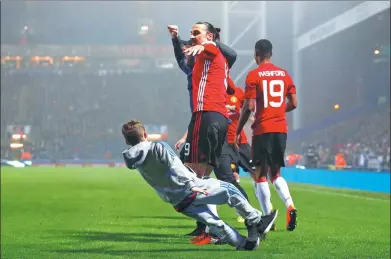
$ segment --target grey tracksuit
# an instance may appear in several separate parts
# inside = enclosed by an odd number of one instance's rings
[[[215,205],[227,204],[231,207],[235,208],[239,215],[246,219],[249,225],[258,223],[261,218],[261,213],[252,207],[236,187],[231,184],[214,179],[198,179],[194,173],[182,163],[179,158],[166,142],[154,142],[144,141],[122,152],[126,164],[129,169],[137,169],[145,180],[152,186],[163,200],[170,203],[176,208],[180,208],[182,213],[199,221],[209,226],[212,232],[225,240],[230,244],[236,247],[242,246],[245,242],[245,238],[232,228],[217,217],[208,209],[207,204],[217,204]],[[194,193],[191,189],[194,187],[199,187],[207,191],[208,195],[198,193]]]

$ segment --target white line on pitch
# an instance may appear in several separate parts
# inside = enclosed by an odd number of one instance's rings
[[[386,199],[367,197],[358,195],[348,194],[337,192],[330,191],[324,190],[313,189],[313,187],[304,188],[302,187],[296,187],[296,186],[291,189],[302,191],[315,193],[319,193],[331,195],[341,196],[345,197],[356,198],[366,200],[372,200],[376,201],[389,202],[390,200],[391,199]]]

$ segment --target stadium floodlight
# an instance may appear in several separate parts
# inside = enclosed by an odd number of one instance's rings
[[[161,140],[162,135],[160,134],[147,134],[147,139],[151,141],[154,141]]]
[[[24,140],[27,136],[24,134],[13,134],[11,138],[14,140],[18,140],[23,138]]]
[[[140,28],[139,34],[142,35],[143,35],[147,34],[149,30],[149,26],[147,25],[142,25]]]
[[[381,52],[377,49],[375,50],[374,51],[374,55],[379,55],[380,53]]]
[[[14,149],[21,148],[24,146],[22,143],[11,143],[10,146],[10,148]]]

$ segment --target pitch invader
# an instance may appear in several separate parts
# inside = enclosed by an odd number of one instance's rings
[[[122,126],[122,133],[127,144],[131,146],[122,153],[126,164],[129,169],[137,169],[148,184],[152,186],[163,200],[172,204],[177,211],[183,214],[207,225],[210,229],[211,233],[233,246],[238,250],[255,250],[259,245],[260,240],[265,238],[276,218],[278,213],[277,211],[273,211],[270,215],[263,217],[260,212],[253,208],[237,188],[232,184],[210,178],[208,179],[199,179],[196,174],[183,164],[180,159],[166,142],[151,142],[147,141],[147,134],[143,125],[138,121],[133,120],[126,123]],[[226,204],[233,208],[235,208],[238,214],[245,218],[248,231],[247,238],[231,227],[210,211],[207,204],[212,204],[219,205]]]

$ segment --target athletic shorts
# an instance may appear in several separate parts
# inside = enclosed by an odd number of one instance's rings
[[[184,163],[206,163],[214,167],[218,167],[219,162],[218,161],[221,155],[227,132],[228,124],[228,119],[223,114],[216,112],[204,111],[194,112],[188,128],[188,133],[186,142],[181,153],[181,158]]]
[[[272,166],[285,167],[284,158],[285,153],[287,138],[287,133],[265,133],[259,135],[253,136],[252,141],[252,161],[254,166],[266,166],[264,165]]]
[[[246,143],[247,144],[240,144],[239,146],[239,150],[236,150],[235,145],[233,144],[228,144],[227,149],[223,149],[223,154],[226,153],[230,156],[231,160],[231,167],[234,172],[238,172],[239,174],[239,167],[240,167],[246,172],[252,172],[251,153],[251,149],[250,145]]]
[[[249,144],[241,144],[239,147],[239,153],[235,148],[234,144],[229,144],[225,142],[222,149],[222,154],[219,160],[219,166],[213,169],[217,179],[223,181],[231,183],[235,181],[233,173],[235,171],[239,172],[239,166],[243,168],[247,172],[252,172],[252,165],[250,161],[251,150]]]

